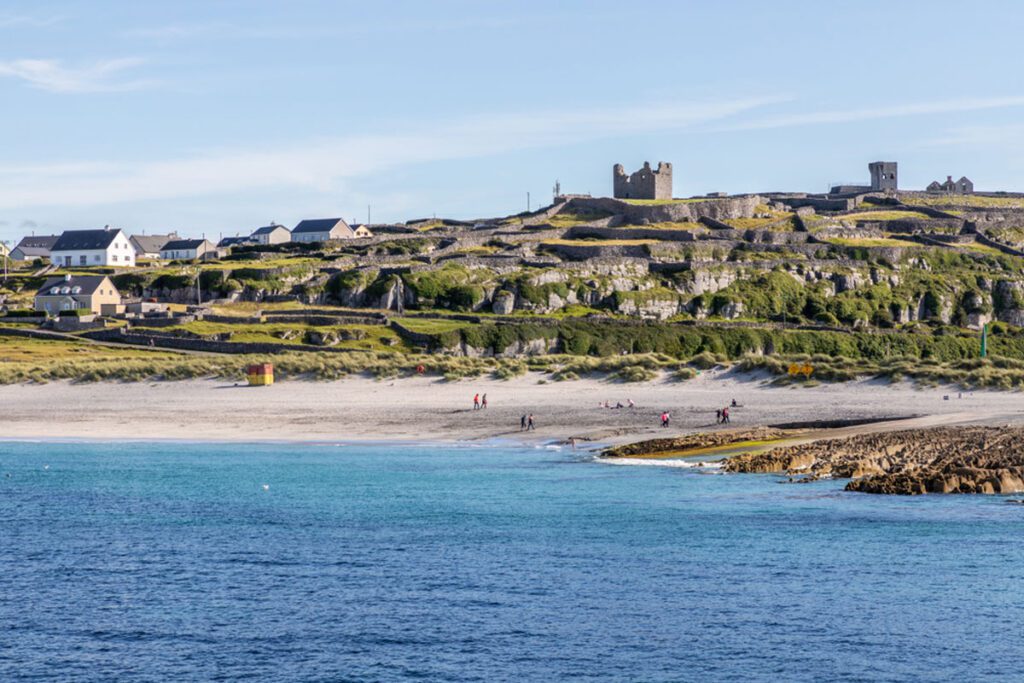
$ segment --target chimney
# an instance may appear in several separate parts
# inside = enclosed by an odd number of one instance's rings
[[[948,175],[947,178],[947,182],[951,182],[952,181],[952,177]]]

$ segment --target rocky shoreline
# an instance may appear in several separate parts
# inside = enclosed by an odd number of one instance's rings
[[[789,474],[796,481],[812,481],[821,477],[850,478],[845,490],[882,494],[968,493],[999,494],[1024,492],[1024,427],[939,427],[858,435],[776,448],[764,452],[739,455],[726,459],[722,469],[731,472],[758,473],[779,472]]]

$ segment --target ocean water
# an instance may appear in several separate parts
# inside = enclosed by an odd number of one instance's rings
[[[565,450],[494,447],[171,444],[69,444],[0,442],[0,681],[947,681],[1024,680],[1024,509],[998,497],[876,497],[842,492],[841,481],[782,486],[774,476],[716,474],[676,467],[611,466]]]

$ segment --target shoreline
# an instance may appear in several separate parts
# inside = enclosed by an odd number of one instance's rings
[[[722,370],[683,382],[664,379],[631,384],[592,378],[564,382],[541,382],[542,375],[525,375],[506,380],[483,378],[453,382],[424,377],[384,380],[351,377],[329,382],[290,380],[255,388],[214,379],[129,383],[61,383],[0,385],[0,440],[38,441],[205,442],[280,444],[473,444],[548,445],[576,438],[578,451],[670,436],[807,421],[863,419],[917,415],[916,420],[966,424],[1024,424],[1024,393],[992,391],[959,392],[951,388],[918,389],[909,384],[867,380],[799,388],[770,386],[761,375]],[[715,410],[737,399],[730,425],[715,425]],[[474,412],[472,402],[474,394],[488,394],[490,408]],[[532,413],[536,416],[536,431],[520,431],[520,417]],[[603,402],[628,404],[633,399],[636,408],[604,409]],[[669,429],[661,429],[659,415],[666,410],[672,415]]]

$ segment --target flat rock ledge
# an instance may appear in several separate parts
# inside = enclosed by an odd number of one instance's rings
[[[730,472],[759,473],[782,472],[805,482],[823,477],[850,478],[845,490],[881,494],[969,493],[1000,494],[1024,492],[1024,428],[996,427],[938,427],[852,436],[776,448],[768,451],[731,457],[724,462],[723,469]]]
[[[751,429],[727,429],[713,432],[689,434],[677,437],[654,439],[628,444],[607,449],[601,455],[605,457],[657,457],[683,451],[713,448],[740,443],[770,441],[781,438],[787,432],[769,427],[762,427]]]

